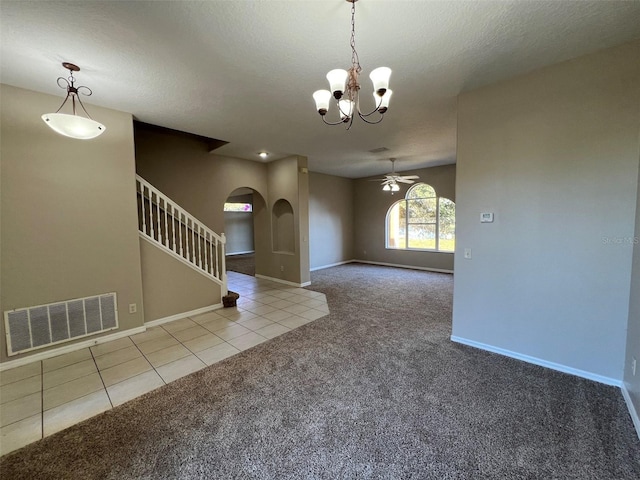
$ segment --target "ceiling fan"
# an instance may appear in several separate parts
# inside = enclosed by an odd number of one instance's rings
[[[398,183],[412,184],[416,182],[414,181],[420,178],[416,175],[400,175],[396,174],[395,169],[395,158],[390,158],[392,165],[392,171],[384,176],[384,178],[372,180],[373,181],[382,181],[381,185],[383,185],[383,191],[389,191],[394,192],[399,191],[400,187],[399,187]]]

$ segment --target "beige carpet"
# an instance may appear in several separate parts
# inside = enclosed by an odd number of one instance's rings
[[[362,265],[346,265],[312,273],[313,288],[327,294],[331,314],[14,453],[0,460],[0,476],[9,479],[126,479],[130,478],[285,479],[635,479],[640,478],[640,443],[618,389],[449,342],[453,283],[450,275]]]

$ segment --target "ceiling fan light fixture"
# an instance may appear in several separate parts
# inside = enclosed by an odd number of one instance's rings
[[[392,192],[396,192],[400,190],[400,188],[398,184],[397,183],[393,183],[391,186],[391,190]]]
[[[370,124],[380,123],[389,106],[390,94],[387,96],[391,71],[389,67],[380,67],[373,70],[369,76],[373,83],[374,91],[374,109],[368,113],[362,113],[359,100],[359,92],[361,87],[359,83],[359,76],[362,70],[355,46],[355,3],[359,0],[345,0],[351,4],[351,35],[350,44],[352,52],[351,66],[348,70],[336,69],[329,71],[326,76],[331,90],[318,90],[313,95],[316,105],[316,109],[325,124],[330,125],[346,124],[346,130],[351,128],[356,112],[360,119]],[[326,116],[329,110],[332,95],[337,105],[340,120],[335,122],[327,121]],[[372,120],[368,119],[374,114],[378,114]]]
[[[391,191],[391,188],[389,184],[385,184],[382,189],[384,191]]]
[[[106,130],[105,126],[94,120],[90,116],[79,97],[80,93],[87,96],[92,95],[92,90],[85,86],[75,86],[75,80],[73,73],[81,70],[77,65],[67,62],[63,62],[62,66],[69,70],[70,74],[68,78],[60,77],[57,80],[58,85],[67,91],[67,95],[56,112],[42,115],[41,117],[46,124],[53,130],[62,135],[76,139],[92,139],[102,134]],[[69,100],[71,100],[72,114],[59,113]],[[87,117],[79,116],[76,109],[76,102],[82,109]]]

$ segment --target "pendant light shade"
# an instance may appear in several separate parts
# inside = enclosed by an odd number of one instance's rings
[[[329,105],[331,97],[331,93],[327,90],[319,90],[313,93],[313,97],[315,101],[317,110],[321,115],[325,115],[329,109]]]
[[[42,118],[48,126],[58,133],[65,136],[77,139],[91,139],[101,135],[105,130],[105,126],[89,118],[82,117],[77,115],[73,115],[58,113],[42,114]]]
[[[62,135],[76,139],[92,139],[104,133],[106,127],[91,118],[81,101],[79,95],[81,93],[89,97],[92,93],[91,89],[85,86],[76,87],[73,72],[81,71],[79,67],[65,61],[62,66],[70,71],[70,76],[66,79],[63,77],[59,77],[57,82],[60,87],[67,90],[67,95],[58,110],[54,113],[45,114],[41,117],[46,124],[53,130]],[[68,101],[71,100],[71,114],[59,113]],[[76,109],[76,102],[78,103],[86,115],[86,117],[78,115]]]
[[[329,82],[331,92],[335,98],[339,100],[345,90],[346,82],[348,75],[348,71],[341,69],[335,69],[327,73],[326,77]]]
[[[370,74],[370,79],[372,80],[375,93],[380,96],[383,96],[387,89],[388,89],[390,76],[391,74],[391,69],[387,67],[380,67],[373,70]]]

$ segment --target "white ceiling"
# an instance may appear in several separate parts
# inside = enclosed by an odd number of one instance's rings
[[[353,178],[379,174],[389,170],[388,157],[398,157],[397,171],[455,162],[456,124],[456,95],[464,91],[640,37],[640,1],[479,1],[360,0],[356,4],[356,43],[363,71],[363,102],[370,100],[372,89],[367,73],[380,65],[392,68],[391,86],[394,94],[383,123],[370,126],[356,119],[351,130],[323,125],[310,94],[326,85],[327,70],[350,67],[350,4],[344,0],[160,1],[1,2],[1,82],[63,97],[54,80],[66,74],[60,63],[65,60],[79,65],[78,84],[90,86],[95,94],[86,102],[131,113],[142,121],[230,142],[215,153],[260,161],[256,154],[263,149],[271,153],[270,160],[293,154],[308,156],[310,170]],[[386,146],[388,152],[373,154],[368,150]]]

